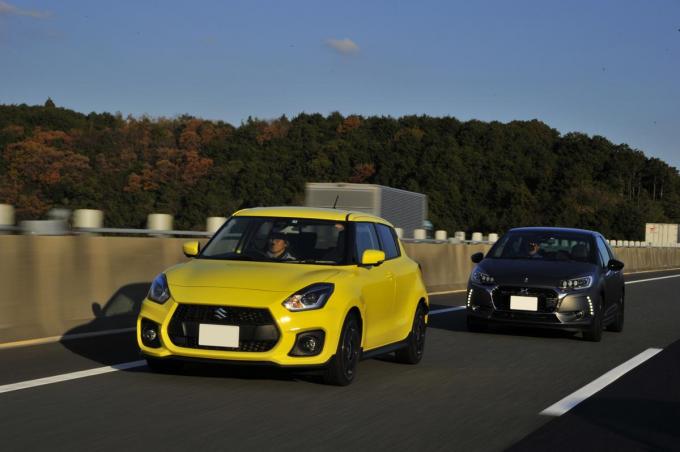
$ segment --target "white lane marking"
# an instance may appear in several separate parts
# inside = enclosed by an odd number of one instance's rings
[[[445,308],[433,310],[429,311],[428,315],[433,315],[442,314],[448,312],[457,311],[466,309],[466,307],[464,306],[454,306],[456,307]]]
[[[662,349],[656,348],[650,348],[604,374],[595,380],[566,397],[542,411],[540,414],[550,416],[560,416],[565,413],[597,392],[601,390],[628,372],[662,351]]]
[[[0,386],[0,393],[5,393],[46,385],[93,376],[102,374],[144,366],[146,365],[146,360],[139,360],[115,365],[102,367],[80,371],[26,381]]]
[[[634,280],[625,282],[625,284],[633,284],[651,281],[661,280],[664,279],[675,278],[680,277],[680,275],[671,275],[669,276],[665,276],[653,278],[644,279],[638,280]]]
[[[107,330],[90,332],[73,334],[69,334],[61,336],[55,336],[33,339],[4,343],[0,343],[0,350],[19,347],[23,347],[36,345],[40,345],[62,341],[78,339],[101,336],[105,335],[116,334],[135,331],[137,327],[131,327],[129,328],[124,328]]]

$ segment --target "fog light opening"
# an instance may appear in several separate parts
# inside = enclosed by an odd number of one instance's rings
[[[320,354],[323,348],[325,336],[324,331],[318,330],[314,331],[311,331],[300,333],[297,336],[294,347],[289,354],[291,356],[314,356]]]
[[[150,328],[146,328],[143,332],[143,336],[147,341],[152,342],[157,339],[157,333],[155,329],[156,328],[151,327]]]
[[[161,344],[160,343],[159,325],[151,321],[146,319],[142,319],[141,326],[141,334],[142,342],[145,346],[153,348],[159,348]]]

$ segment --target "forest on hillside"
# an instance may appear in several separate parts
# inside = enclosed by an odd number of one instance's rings
[[[350,182],[373,183],[425,193],[428,197],[429,217],[436,229],[495,232],[522,225],[570,226],[599,230],[609,238],[642,240],[645,222],[680,222],[680,173],[666,163],[623,144],[617,145],[602,137],[570,132],[564,135],[538,120],[509,122],[460,121],[452,117],[406,116],[398,118],[310,114],[267,120],[250,118],[238,126],[187,116],[172,118],[124,117],[120,114],[98,113],[85,114],[58,107],[49,99],[43,106],[0,105],[0,202],[15,205],[17,220],[43,218],[51,207],[103,209],[106,227],[144,227],[148,212],[175,214],[175,229],[203,230],[207,216],[225,216],[242,207],[303,204],[305,182]]]

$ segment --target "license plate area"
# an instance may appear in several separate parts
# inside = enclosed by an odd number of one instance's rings
[[[199,324],[198,345],[201,346],[235,348],[239,348],[239,336],[240,330],[238,326],[228,325]]]
[[[538,310],[538,297],[521,296],[517,296],[513,295],[510,298],[510,309],[513,310],[530,311],[534,311],[534,312]]]

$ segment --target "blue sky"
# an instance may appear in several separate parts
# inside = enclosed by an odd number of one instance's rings
[[[145,1],[129,2],[0,0],[0,103],[42,104],[49,95],[59,105],[80,111],[117,112],[136,115],[169,116],[185,113],[209,119],[222,119],[236,125],[249,116],[266,119],[305,112],[400,116],[414,114],[500,121],[539,119],[564,133],[574,131],[602,135],[616,143],[625,143],[680,168],[680,4],[677,0],[633,1],[372,1]]]

